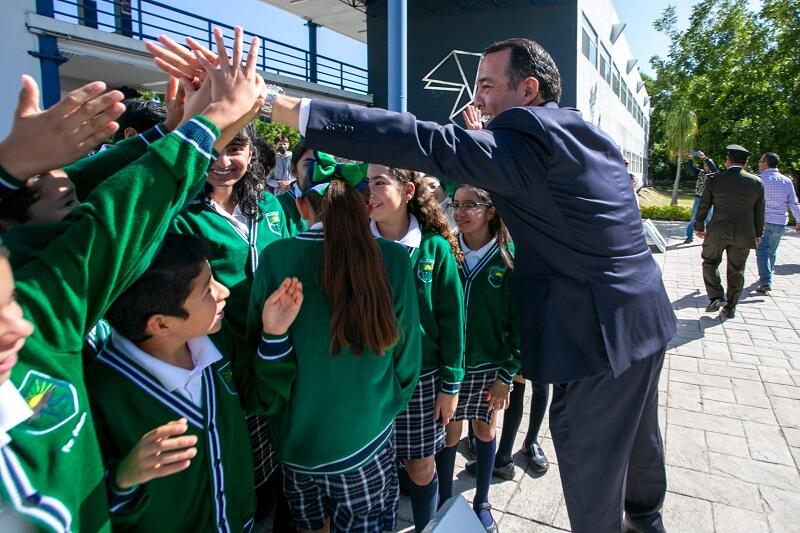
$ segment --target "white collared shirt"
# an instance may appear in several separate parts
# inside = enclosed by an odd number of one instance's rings
[[[409,213],[409,227],[406,234],[401,239],[393,241],[411,248],[419,248],[421,241],[421,230],[417,219],[413,214]],[[370,220],[370,228],[373,235],[377,238],[383,238],[378,229],[377,224],[374,220]]]
[[[32,416],[33,412],[15,386],[9,379],[0,386],[0,448],[11,442],[11,437],[7,434],[10,430]]]
[[[493,238],[479,249],[473,250],[467,246],[463,238],[463,234],[459,233],[458,237],[461,250],[464,255],[464,262],[468,269],[471,270],[482,260],[496,242],[496,238]]]
[[[232,213],[228,213],[222,206],[209,197],[208,200],[208,204],[214,211],[223,216],[231,222],[234,228],[245,240],[249,240],[250,232],[250,220],[241,212],[239,205],[236,205]]]
[[[168,392],[176,392],[192,402],[199,407],[203,406],[202,395],[203,397],[202,374],[204,369],[223,357],[207,336],[200,337],[187,342],[194,365],[192,370],[183,369],[165,362],[144,352],[131,341],[113,331],[113,342],[118,349],[141,366],[157,379]]]

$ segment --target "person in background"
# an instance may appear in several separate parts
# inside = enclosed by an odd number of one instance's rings
[[[286,136],[281,135],[275,138],[275,150],[276,154],[275,163],[267,178],[267,184],[270,190],[273,194],[278,195],[288,190],[290,190],[295,179],[291,172],[292,162],[292,151],[289,150],[289,142]]]
[[[700,152],[693,152],[691,155],[695,153],[702,159],[702,168],[695,166],[691,156],[688,162],[691,171],[696,177],[695,195],[690,220],[687,225],[686,232],[686,238],[683,244],[688,244],[693,242],[694,234],[694,227],[705,187],[706,181],[710,175],[716,173],[718,170],[714,162],[704,154],[701,150]],[[713,215],[713,207],[709,209],[705,221],[707,226]]]
[[[788,220],[787,209],[791,209],[796,222],[796,231],[800,232],[800,208],[792,181],[778,171],[779,155],[768,151],[761,158],[758,164],[764,189],[765,205],[764,226],[763,235],[756,248],[757,266],[759,274],[759,285],[756,290],[762,294],[766,294],[771,290],[772,278],[772,273],[776,260],[776,251]]]
[[[113,143],[138,135],[163,122],[167,119],[167,109],[165,105],[156,101],[146,100],[139,98],[123,100],[126,110],[118,121],[121,126],[115,133],[112,139]]]
[[[448,194],[437,177],[429,175],[424,175],[422,178],[422,183],[428,188],[440,205],[446,217],[451,230],[456,228],[456,224],[452,213],[449,207],[452,203],[452,199]]]
[[[751,249],[755,248],[762,235],[764,223],[764,188],[760,178],[743,170],[750,152],[740,145],[729,145],[727,149],[726,170],[717,173],[707,181],[695,224],[695,234],[704,240],[702,252],[704,281],[709,301],[706,312],[715,312],[722,307],[722,314],[728,318],[734,318],[736,306],[742,291],[744,282],[744,269]],[[727,260],[727,296],[723,289],[718,269],[724,250]],[[704,221],[712,205],[716,212],[707,229]]]

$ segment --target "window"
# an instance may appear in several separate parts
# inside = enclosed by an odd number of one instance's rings
[[[598,66],[598,59],[597,34],[584,15],[583,21],[582,40],[582,50],[583,54],[591,63],[596,69]]]
[[[619,97],[621,97],[620,90],[620,73],[616,66],[613,64],[612,83],[612,89],[615,94]]]
[[[604,45],[601,45],[601,49],[599,63],[599,69],[601,76],[610,86],[612,82],[611,77],[611,61],[610,56]]]

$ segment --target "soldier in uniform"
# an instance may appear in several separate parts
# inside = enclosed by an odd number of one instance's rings
[[[750,152],[740,145],[731,145],[727,147],[726,169],[710,177],[707,182],[695,224],[695,234],[704,240],[702,253],[704,281],[709,300],[706,312],[714,312],[722,308],[722,315],[732,319],[744,284],[744,270],[750,250],[755,248],[762,234],[764,223],[764,189],[760,178],[743,170]],[[718,270],[724,250],[727,257],[727,296],[724,291]],[[705,218],[712,205],[715,213],[706,229]]]

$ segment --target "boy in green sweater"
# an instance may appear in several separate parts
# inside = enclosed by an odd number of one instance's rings
[[[110,307],[105,317],[114,329],[100,354],[88,365],[86,381],[105,465],[108,469],[111,518],[115,528],[140,531],[248,531],[253,525],[254,498],[253,472],[247,427],[233,379],[230,361],[221,353],[230,352],[237,336],[220,332],[212,343],[208,335],[222,330],[223,309],[230,291],[213,278],[202,239],[192,236],[168,235],[149,269]]]
[[[249,56],[247,72],[225,66],[211,71],[206,82],[191,101],[202,113],[149,147],[146,154],[116,174],[94,192],[90,200],[73,211],[71,227],[16,271],[18,301],[26,318],[36,328],[20,351],[11,379],[35,414],[9,432],[11,442],[3,448],[0,482],[0,496],[19,513],[42,529],[54,531],[94,531],[108,528],[108,508],[100,454],[84,382],[80,356],[85,334],[104,314],[108,306],[141,274],[156,252],[173,216],[187,203],[187,196],[203,182],[215,139],[225,144],[251,117],[263,87],[263,80],[255,75],[255,59]],[[0,145],[0,162],[7,169],[0,179],[14,187],[24,186],[24,178],[69,163],[52,156],[66,140],[58,139],[46,150],[41,149],[41,130],[54,130],[47,124],[30,125],[49,112],[17,117],[10,137],[12,149]],[[89,103],[105,86],[96,84],[100,90],[84,91],[67,102],[76,108],[78,133],[86,125],[105,125],[122,111],[109,96],[101,109]],[[60,129],[64,120],[55,107]],[[79,140],[97,143],[91,135]]]

